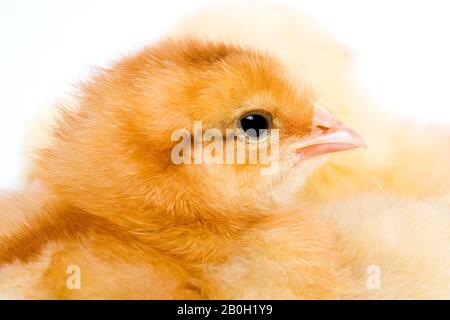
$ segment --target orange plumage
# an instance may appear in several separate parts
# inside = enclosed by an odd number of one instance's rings
[[[213,298],[446,298],[450,296],[449,213],[449,176],[448,130],[436,127],[424,128],[382,113],[357,90],[352,80],[348,50],[309,20],[282,8],[249,6],[212,8],[189,19],[173,31],[172,37],[120,61],[82,86],[74,104],[60,106],[52,137],[38,134],[29,168],[28,188],[21,194],[8,194],[0,199],[0,298],[148,298],[152,299]],[[236,127],[241,116],[249,113],[271,115],[272,127],[280,129],[280,171],[271,175],[261,175],[261,164],[217,164],[175,165],[170,156],[175,144],[171,136],[174,130],[184,128],[192,129],[194,120],[202,121],[203,129],[216,128],[221,131]],[[368,142],[368,150],[342,153],[332,156],[326,163],[324,153],[363,145],[354,132],[320,109],[322,103],[339,118],[355,127]],[[332,142],[337,133],[346,133],[352,145]],[[73,288],[73,270],[79,271],[80,288]],[[378,270],[378,284],[370,283],[373,270]],[[301,145],[303,158],[294,157]],[[271,140],[261,148],[272,149]]]
[[[238,298],[339,298],[350,281],[340,261],[337,235],[333,226],[297,205],[296,192],[316,166],[324,160],[322,156],[300,161],[291,159],[288,151],[293,142],[308,136],[313,131],[314,97],[312,91],[303,90],[289,80],[289,74],[277,60],[267,55],[235,46],[192,40],[166,40],[135,55],[124,59],[109,69],[102,71],[80,89],[77,111],[61,110],[51,143],[37,151],[31,169],[30,182],[34,182],[33,190],[22,196],[4,198],[1,209],[13,213],[11,228],[3,228],[1,254],[0,292],[6,296],[32,298],[148,298],[152,299],[207,298],[221,299]],[[275,175],[261,176],[260,165],[173,165],[170,155],[174,144],[170,135],[176,128],[191,128],[194,120],[201,120],[206,128],[233,128],[239,116],[250,110],[261,110],[272,115],[274,124],[280,128],[281,171]],[[76,265],[81,272],[80,289],[67,287],[67,269]],[[24,215],[23,221],[16,220],[18,215]]]

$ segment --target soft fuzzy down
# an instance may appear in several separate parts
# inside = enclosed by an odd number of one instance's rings
[[[119,299],[352,299],[450,298],[450,152],[443,147],[450,144],[450,133],[440,128],[422,128],[382,114],[356,90],[351,79],[351,58],[347,50],[308,20],[281,8],[216,7],[190,18],[172,31],[171,37],[119,62],[81,87],[76,102],[70,109],[61,107],[51,130],[41,132],[39,141],[30,141],[31,149],[27,187],[20,194],[6,194],[0,202],[0,297],[50,299],[104,298]],[[315,103],[319,103],[366,138],[369,148],[313,158],[300,163],[282,162],[281,171],[277,176],[262,177],[257,168],[211,165],[172,167],[167,155],[171,148],[170,133],[174,128],[190,127],[193,119],[200,119],[212,127],[232,123],[237,108],[259,109],[272,106],[284,133],[280,149],[284,157],[293,140],[307,136],[311,130]],[[74,265],[81,269],[81,289],[67,287],[67,268]],[[376,265],[382,273],[378,288],[367,287],[367,269]]]

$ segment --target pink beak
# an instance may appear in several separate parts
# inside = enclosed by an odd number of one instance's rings
[[[307,158],[322,154],[348,150],[367,146],[364,140],[353,130],[340,122],[319,105],[316,104],[313,122],[313,129],[309,134],[298,141],[294,146],[297,154],[302,158]]]

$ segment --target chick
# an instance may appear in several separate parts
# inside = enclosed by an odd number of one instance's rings
[[[357,133],[334,118],[318,104],[312,89],[291,79],[289,72],[272,56],[237,46],[191,39],[174,39],[163,41],[121,61],[81,86],[76,112],[61,107],[51,142],[37,150],[31,167],[29,191],[22,195],[3,197],[1,205],[0,294],[16,298],[119,298],[176,299],[341,298],[351,285],[351,275],[341,261],[337,228],[299,204],[297,194],[309,175],[326,159],[328,153],[361,147],[365,144]],[[203,136],[207,129],[216,129],[228,139],[227,129],[234,129],[232,150],[252,145],[242,163],[197,163],[195,148],[208,146],[207,141],[195,139]],[[180,142],[172,138],[178,128],[195,135],[189,142],[191,164],[178,164],[173,157],[173,149]],[[253,152],[274,150],[279,164],[276,171],[262,174],[267,164],[250,162]],[[195,134],[195,121],[201,121],[203,131]],[[276,131],[279,139],[273,140]]]
[[[307,188],[301,190],[315,201],[324,201],[354,196],[355,191],[388,191],[418,200],[439,196],[448,196],[450,188],[450,179],[442,179],[450,174],[449,158],[450,152],[447,147],[450,142],[450,132],[448,127],[432,124],[422,125],[396,117],[393,112],[384,111],[370,99],[360,84],[355,82],[353,52],[315,21],[291,8],[285,6],[265,4],[214,6],[199,12],[179,23],[172,31],[171,35],[194,37],[205,40],[213,41],[220,40],[230,44],[236,44],[267,52],[278,58],[291,72],[295,81],[300,83],[306,81],[314,90],[317,100],[338,118],[348,124],[362,135],[370,147],[365,151],[337,154],[309,179]]]
[[[339,251],[357,279],[353,293],[348,292],[347,298],[450,298],[450,241],[448,234],[450,223],[450,154],[449,150],[450,134],[448,128],[430,124],[426,126],[394,117],[392,113],[383,111],[367,97],[359,84],[354,84],[352,52],[314,22],[290,8],[269,5],[247,6],[216,6],[194,15],[174,29],[173,34],[191,36],[210,41],[220,39],[228,43],[237,44],[269,52],[278,58],[289,70],[294,71],[296,80],[306,79],[314,89],[317,99],[338,117],[362,134],[370,147],[364,152],[357,151],[337,154],[311,174],[304,188],[299,189],[298,202],[305,204],[315,213],[327,218],[338,230],[342,246]],[[381,286],[371,290],[366,285],[367,269],[374,264],[381,270]]]

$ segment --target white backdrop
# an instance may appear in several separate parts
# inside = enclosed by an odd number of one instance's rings
[[[108,64],[112,60],[155,39],[182,17],[215,2],[202,0],[190,1],[176,0],[153,1],[131,0],[0,0],[0,146],[2,151],[0,159],[0,187],[16,187],[21,170],[21,144],[26,126],[42,107],[52,103],[72,90],[72,86],[86,75],[90,67]],[[302,0],[296,1],[271,1],[291,4],[317,20],[326,28],[330,30],[353,50],[357,62],[359,77],[380,105],[402,115],[426,122],[450,123],[450,1],[424,0],[411,1],[389,0]]]

